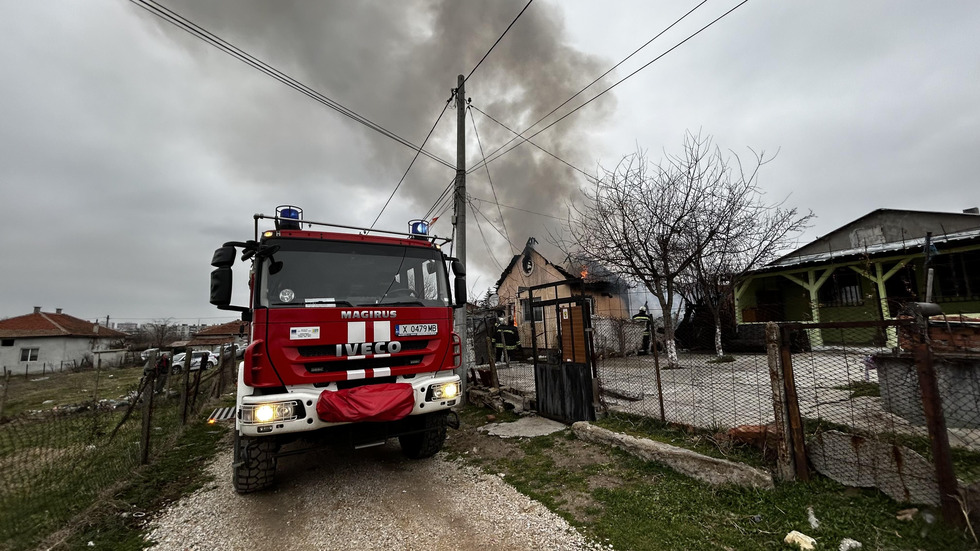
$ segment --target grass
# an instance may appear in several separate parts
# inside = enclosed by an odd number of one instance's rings
[[[162,509],[168,504],[212,482],[212,478],[203,470],[210,458],[224,445],[223,440],[229,432],[229,426],[219,424],[209,425],[203,419],[187,426],[174,446],[170,447],[148,467],[135,472],[127,484],[93,510],[91,516],[69,536],[65,542],[68,549],[87,549],[91,540],[97,549],[138,550],[146,548],[149,544],[143,539],[144,522],[140,517]]]
[[[613,431],[649,439],[692,450],[707,456],[744,463],[757,467],[766,467],[771,465],[757,449],[745,444],[731,442],[726,439],[718,439],[715,432],[706,430],[698,430],[691,427],[667,423],[648,417],[621,413],[617,413],[595,422],[596,425]]]
[[[11,381],[9,392],[16,393],[13,410],[24,414],[0,421],[0,549],[31,549],[43,542],[65,547],[60,538],[69,537],[80,520],[90,524],[96,519],[112,521],[112,517],[99,514],[105,505],[116,503],[114,497],[135,487],[143,487],[145,496],[124,499],[128,506],[143,503],[152,506],[159,501],[186,491],[188,477],[200,476],[187,466],[188,450],[202,458],[214,455],[214,440],[222,434],[221,428],[207,427],[205,437],[180,424],[180,399],[174,394],[161,393],[155,397],[150,437],[151,466],[139,467],[143,408],[138,406],[127,419],[124,409],[64,409],[56,406],[91,404],[96,372],[54,374],[34,380]],[[137,389],[143,368],[104,370],[99,377],[100,396],[124,396]],[[172,456],[177,463],[174,469],[158,468],[166,462],[155,458]],[[207,442],[201,449],[196,448],[197,441]],[[48,385],[42,389],[34,385]],[[121,548],[114,544],[108,548]]]
[[[910,522],[897,521],[895,512],[904,508],[877,491],[850,489],[818,476],[809,483],[779,483],[774,490],[755,490],[732,487],[714,487],[619,451],[578,441],[569,431],[513,442],[513,453],[499,452],[496,458],[459,455],[493,473],[503,473],[504,479],[518,490],[539,501],[598,542],[624,550],[685,549],[735,550],[790,549],[781,541],[790,530],[798,530],[817,539],[819,549],[836,549],[844,537],[860,541],[865,549],[939,549],[946,551],[973,549],[973,541],[956,529],[925,522],[920,515]],[[675,427],[650,425],[629,418],[602,421],[605,426],[622,426],[637,435],[680,444],[694,436]],[[463,410],[464,431],[471,421],[482,425],[484,416]],[[812,529],[807,517],[810,506],[821,525]]]
[[[25,377],[23,374],[9,376],[9,388],[3,389],[6,399],[0,417],[12,417],[29,410],[49,410],[57,406],[80,404],[106,398],[119,399],[135,388],[143,374],[142,366],[137,367],[90,369],[75,373],[70,371],[49,373],[44,375],[34,374]],[[98,384],[98,396],[96,397],[96,386]]]
[[[859,381],[851,381],[846,385],[832,387],[837,390],[851,391],[850,397],[851,399],[859,397],[880,397],[880,387],[878,383]]]

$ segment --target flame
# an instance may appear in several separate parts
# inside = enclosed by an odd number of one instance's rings
[[[587,267],[583,266],[580,273],[582,279],[584,279],[588,276],[588,272]]]

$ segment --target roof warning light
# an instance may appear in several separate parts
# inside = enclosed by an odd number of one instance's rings
[[[276,218],[275,222],[277,230],[299,230],[303,211],[300,207],[289,205],[281,205],[276,207]]]

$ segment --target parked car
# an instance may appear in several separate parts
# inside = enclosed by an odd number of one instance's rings
[[[206,370],[212,368],[216,365],[218,354],[204,351],[193,351],[190,364],[190,371],[201,370],[201,361],[205,354],[208,354],[208,360],[204,368]],[[175,355],[172,361],[172,373],[178,373],[184,368],[186,353],[182,352]]]
[[[155,352],[159,354],[160,350],[159,348],[150,348],[141,352],[140,355],[141,358],[144,362],[148,360],[151,354]]]

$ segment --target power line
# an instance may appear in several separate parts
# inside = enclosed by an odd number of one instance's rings
[[[658,38],[676,25],[708,1],[704,0],[653,37],[622,60],[611,67],[605,72],[539,119],[527,127],[520,133],[515,132],[516,136],[495,150],[491,155],[492,156],[501,150],[523,134],[553,114],[565,105],[583,93],[589,88],[616,69]]]
[[[508,233],[504,218],[500,209],[499,201],[492,180],[488,165],[484,163],[486,170],[488,180],[494,198],[494,202],[497,206],[498,213],[508,242],[510,242],[509,231]],[[484,160],[486,159],[481,139],[480,139],[475,120],[471,110],[470,113],[475,135],[477,139],[481,154]]]
[[[538,131],[527,137],[522,136],[525,140],[529,140],[552,127],[563,120],[608,92],[617,86],[665,56],[730,14],[749,1],[743,0],[741,2],[670,48],[664,52],[588,100]],[[483,162],[487,164],[498,159],[524,143],[525,142],[521,142],[505,150],[501,153],[493,153],[489,159]],[[471,170],[479,169],[478,165]],[[496,150],[499,152],[504,146]]]
[[[455,89],[447,101],[442,110],[423,141],[421,146],[412,159],[403,175],[389,196],[389,197],[381,209],[378,215],[370,227],[371,229],[376,224],[410,171],[422,150],[438,124],[450,104],[455,96],[456,92]]]
[[[550,218],[561,221],[565,221],[565,219],[551,215],[529,210],[493,201],[470,195],[471,199],[478,201],[495,204],[501,207],[507,208],[519,211],[544,217]]]
[[[218,49],[316,101],[381,134],[425,156],[450,168],[455,169],[455,165],[427,151],[402,137],[359,114],[249,54],[192,22],[152,0],[129,0],[134,4],[217,48]]]
[[[590,181],[595,182],[597,179],[583,170],[575,166],[526,138],[475,106],[470,105],[473,109],[479,112],[491,120],[522,139],[533,146],[562,163],[587,177]],[[480,166],[487,166],[485,153],[484,155],[484,163],[478,166],[473,170],[480,168]],[[481,154],[482,152],[482,144],[481,146]]]
[[[464,84],[488,56],[516,22],[527,9],[534,0],[529,0],[525,6],[503,32],[466,77],[463,82]]]
[[[502,272],[503,272],[504,268],[502,264],[497,260],[490,246],[482,229],[479,219],[476,219],[477,226],[483,242],[486,248],[488,255]],[[476,209],[472,202],[468,202],[472,210],[476,213]]]
[[[454,184],[456,180],[455,175],[454,178],[450,180],[449,184],[437,198],[431,207],[426,212],[423,216],[423,219],[429,220],[431,216],[438,207],[441,202],[447,197],[452,189]]]
[[[483,217],[491,227],[509,243],[514,250],[520,250],[500,229],[496,227],[484,213],[477,207],[473,204],[471,196],[467,196],[467,201],[477,214]]]

